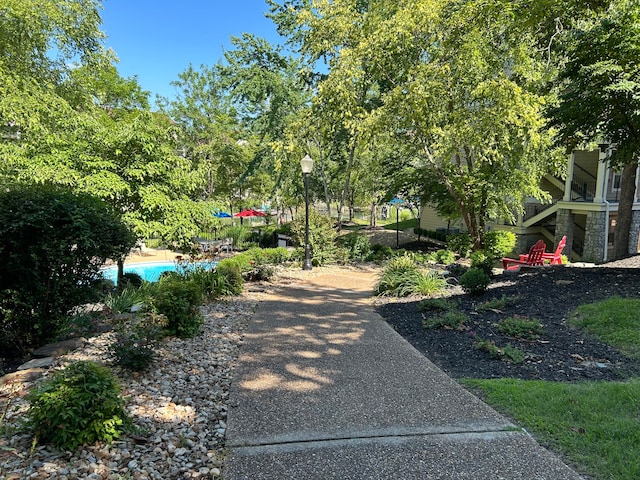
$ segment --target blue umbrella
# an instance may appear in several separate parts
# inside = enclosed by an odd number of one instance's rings
[[[217,218],[232,218],[232,215],[226,212],[220,211],[214,211],[212,215]]]

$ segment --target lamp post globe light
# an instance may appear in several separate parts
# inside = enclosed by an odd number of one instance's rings
[[[312,270],[309,240],[309,175],[313,169],[313,159],[307,154],[301,159],[301,168],[304,176],[305,190],[305,256],[302,270]]]

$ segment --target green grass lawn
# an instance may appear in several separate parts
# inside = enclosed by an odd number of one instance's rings
[[[531,433],[541,442],[563,455],[579,469],[597,479],[635,480],[640,478],[640,378],[633,378],[623,382],[593,382],[571,383],[507,379],[491,380],[463,380],[464,384],[476,391],[491,405],[508,416]],[[572,322],[622,351],[638,356],[640,341],[640,299],[611,299],[581,307],[572,317]]]
[[[388,220],[377,223],[382,226],[386,229],[392,230],[396,230],[396,225],[399,231],[405,230],[409,228],[414,228],[419,226],[417,218],[413,218],[408,220],[400,221],[396,224],[395,215],[392,220],[391,216]]]

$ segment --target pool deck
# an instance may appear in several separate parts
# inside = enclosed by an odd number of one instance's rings
[[[172,261],[179,256],[183,256],[183,254],[178,253],[168,250],[145,249],[144,254],[137,253],[131,254],[126,257],[125,264],[138,263],[154,262],[165,261]]]

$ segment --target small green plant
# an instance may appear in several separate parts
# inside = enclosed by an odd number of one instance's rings
[[[165,317],[150,313],[142,317],[134,317],[118,326],[116,330],[116,340],[111,345],[109,349],[115,363],[121,367],[133,371],[141,371],[147,368],[155,358],[156,354],[155,348],[158,342],[163,336],[163,332],[167,326],[167,322]]]
[[[511,296],[503,295],[501,297],[492,299],[479,304],[475,308],[475,312],[495,311],[499,311],[510,305],[513,305],[520,297],[516,295]]]
[[[51,444],[61,449],[72,450],[81,445],[102,441],[110,442],[118,437],[130,426],[131,422],[125,411],[120,387],[112,373],[105,367],[92,362],[82,362],[71,364],[64,369],[55,373],[27,395],[30,405],[27,424],[32,428],[38,441]]]
[[[440,264],[449,265],[455,262],[455,253],[450,250],[438,250],[435,254],[435,261]]]
[[[510,343],[503,347],[497,346],[494,341],[485,340],[480,337],[476,336],[474,338],[474,347],[479,350],[487,352],[492,358],[515,364],[521,364],[526,358],[526,354],[521,350],[512,346]]]
[[[490,276],[482,269],[476,267],[470,269],[460,277],[459,282],[465,292],[471,295],[478,295],[483,294],[490,282]]]
[[[458,311],[447,311],[439,315],[423,320],[423,328],[429,329],[442,328],[448,330],[453,330],[462,331],[466,329],[466,324],[469,320],[467,315],[465,313]]]
[[[508,336],[508,337],[535,340],[544,334],[544,328],[538,319],[530,319],[526,317],[517,315],[513,315],[513,316],[498,322],[497,327],[500,332]]]
[[[444,297],[440,297],[438,298],[430,298],[421,300],[418,305],[418,310],[423,312],[432,311],[439,311],[441,312],[455,310],[458,306],[458,302]]]

